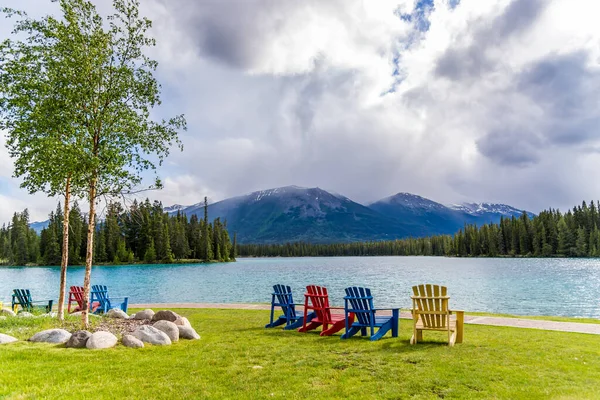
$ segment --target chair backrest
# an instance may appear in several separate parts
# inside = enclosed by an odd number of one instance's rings
[[[331,320],[331,315],[327,288],[325,287],[314,285],[310,285],[306,287],[305,300],[305,305],[314,310],[317,316],[317,318],[323,322]]]
[[[430,328],[447,328],[447,316],[449,313],[447,290],[446,286],[427,284],[422,285],[413,286],[413,296],[411,296],[413,303],[413,309],[420,315],[424,326]]]
[[[92,285],[92,291],[96,298],[101,301],[108,300],[108,291],[107,286],[103,285]]]
[[[78,303],[78,306],[83,307],[84,299],[84,288],[79,286],[71,286],[70,289],[69,294],[72,299]]]
[[[375,314],[371,292],[369,288],[355,287],[349,287],[345,289],[346,294],[345,298],[345,308],[347,313],[350,312],[354,313],[358,321],[362,325],[372,325],[375,321]]]
[[[14,289],[13,292],[19,304],[25,309],[33,307],[31,294],[29,289]]]
[[[273,305],[279,305],[282,309],[284,314],[288,318],[296,318],[296,312],[294,303],[292,295],[292,291],[291,287],[285,285],[277,284],[273,286],[273,291],[274,300],[278,301]]]

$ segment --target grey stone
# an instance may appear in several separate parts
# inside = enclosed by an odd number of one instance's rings
[[[82,311],[77,311],[79,312],[75,312],[68,315],[72,316],[81,317],[82,313]],[[100,318],[100,315],[95,314],[91,313],[88,313],[88,317]]]
[[[143,342],[148,343],[155,345],[171,345],[171,341],[168,335],[160,330],[152,326],[144,325],[135,330],[132,335]]]
[[[135,314],[136,315],[131,317],[137,320],[139,320],[152,319],[155,314],[155,312],[154,311],[150,309],[146,309]]]
[[[39,316],[42,317],[56,318],[58,314],[56,313],[58,312],[48,312],[50,313],[46,313]]]
[[[30,318],[35,316],[31,313],[26,311],[20,311],[17,315],[17,317],[26,318]]]
[[[179,330],[177,325],[172,322],[164,320],[161,320],[154,323],[153,327],[167,334],[172,342],[175,342],[179,340]]]
[[[114,347],[118,341],[117,337],[113,334],[109,332],[103,331],[99,331],[93,333],[87,341],[86,348],[91,349],[105,349]]]
[[[192,327],[189,321],[186,317],[179,316],[174,322],[175,324],[179,326],[183,326]]]
[[[3,308],[1,309],[0,310],[0,315],[12,316],[12,317],[16,316],[16,313],[13,311],[7,308]]]
[[[200,339],[200,335],[191,327],[185,326],[178,326],[179,334],[179,338],[182,339],[194,340],[195,339]]]
[[[63,329],[48,329],[50,330],[45,330],[37,333],[28,340],[34,342],[57,343],[55,344],[61,343],[65,343],[71,338],[71,333]]]
[[[69,348],[82,348],[86,347],[87,340],[92,336],[92,333],[86,330],[81,330],[73,333],[68,341],[67,340],[66,347]]]
[[[164,320],[172,322],[174,322],[179,316],[178,314],[172,311],[168,310],[162,310],[155,313],[152,318],[152,321],[157,321]]]
[[[107,312],[106,316],[110,318],[127,319],[129,319],[129,316],[125,312],[120,309],[116,308],[113,308]]]
[[[0,332],[0,345],[14,342],[18,341],[19,340],[11,336],[5,334],[1,334]]]
[[[139,339],[132,335],[124,335],[122,338],[122,344],[127,347],[134,348],[142,348],[144,347],[144,343]]]

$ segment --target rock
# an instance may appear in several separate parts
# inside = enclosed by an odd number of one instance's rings
[[[103,331],[100,331],[93,333],[87,341],[86,348],[91,349],[105,349],[114,347],[117,344],[118,340],[116,336],[109,332]]]
[[[179,340],[179,330],[177,325],[172,322],[164,320],[161,320],[154,323],[153,327],[167,334],[172,342],[175,342]]]
[[[69,348],[82,348],[86,347],[87,340],[92,336],[92,333],[86,330],[81,330],[73,333],[68,341],[67,340],[66,347]]]
[[[174,322],[175,324],[179,326],[183,326],[192,327],[189,321],[186,317],[178,316],[178,317]]]
[[[72,316],[81,317],[82,313],[82,311],[77,311],[79,312],[75,312],[68,315]],[[100,318],[100,315],[95,314],[91,313],[88,313],[88,317],[91,317]]]
[[[11,336],[3,334],[0,333],[0,345],[14,342],[18,341],[19,340]]]
[[[132,335],[124,335],[122,338],[122,344],[127,347],[134,348],[142,348],[144,347],[144,343],[139,339]]]
[[[40,315],[40,317],[44,317],[55,318],[57,317],[57,312],[51,312],[47,313]]]
[[[16,313],[13,311],[7,308],[1,308],[0,311],[0,315],[4,315],[13,317],[16,316]]]
[[[20,311],[17,315],[17,317],[26,318],[30,318],[35,316],[31,313],[26,311]]]
[[[182,339],[186,339],[191,340],[196,339],[200,339],[200,337],[196,331],[191,327],[185,326],[178,326],[179,334],[179,338]]]
[[[171,345],[172,342],[167,334],[158,329],[153,326],[143,325],[133,332],[132,336],[142,341],[142,342],[149,343],[155,345]]]
[[[150,309],[146,309],[135,314],[135,316],[131,318],[138,320],[152,319],[155,314],[155,312],[154,311]]]
[[[155,313],[152,317],[152,321],[157,321],[164,320],[168,321],[173,322],[180,316],[178,314],[172,311],[168,310],[162,310]]]
[[[113,308],[107,312],[106,316],[110,318],[129,319],[129,316],[125,312],[120,309],[116,308]]]
[[[129,317],[129,319],[135,319],[135,315],[137,314],[133,313],[135,314],[131,314]]]
[[[34,342],[57,343],[55,344],[61,343],[65,343],[71,338],[71,333],[63,329],[51,329],[43,331],[37,333],[28,340]]]

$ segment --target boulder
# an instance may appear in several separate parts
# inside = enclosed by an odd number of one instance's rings
[[[194,340],[195,339],[200,339],[200,335],[191,327],[185,326],[178,326],[179,334],[179,338],[182,339]]]
[[[114,309],[109,310],[106,314],[107,317],[112,318],[125,319],[129,319],[129,316],[125,312],[120,309],[116,308],[112,308]]]
[[[40,342],[60,344],[65,343],[70,339],[71,333],[63,329],[48,329],[50,330],[45,330],[37,333],[28,340],[34,342]]]
[[[132,335],[124,335],[122,338],[122,344],[127,347],[134,348],[142,348],[144,347],[144,343],[139,339]]]
[[[0,311],[0,315],[11,316],[13,317],[17,315],[16,314],[13,310],[6,308],[1,308]]]
[[[39,316],[42,317],[56,318],[58,314],[56,313],[58,312],[48,312],[50,313],[46,313]]]
[[[118,341],[117,337],[113,334],[109,332],[103,331],[100,331],[93,333],[87,341],[86,348],[91,349],[105,349],[114,347]]]
[[[135,314],[136,315],[131,317],[135,319],[138,320],[152,319],[155,314],[156,313],[152,310],[150,309],[146,309],[144,310],[139,312]]]
[[[177,325],[172,322],[164,320],[161,320],[154,323],[153,327],[167,334],[172,342],[175,342],[179,340],[179,330]]]
[[[79,312],[76,312],[69,314],[70,316],[81,317],[82,313],[82,311],[77,311]],[[100,315],[95,314],[91,313],[88,313],[88,317],[91,317],[100,318]]]
[[[0,333],[0,345],[14,342],[18,341],[19,340],[11,336],[3,334]]]
[[[132,336],[142,341],[142,342],[149,343],[155,345],[171,345],[171,341],[168,335],[162,331],[152,326],[147,325],[143,325],[133,332]]]
[[[152,317],[152,321],[157,321],[164,320],[172,322],[174,322],[179,316],[178,314],[172,311],[168,310],[163,310],[156,312]]]
[[[30,318],[35,316],[31,313],[26,311],[20,311],[17,315],[17,317],[26,318]]]
[[[189,321],[186,317],[178,316],[178,317],[174,322],[175,324],[179,326],[183,326],[192,327]]]
[[[69,348],[85,348],[88,340],[92,335],[92,333],[86,330],[80,330],[73,333],[68,341],[67,340],[66,347]]]

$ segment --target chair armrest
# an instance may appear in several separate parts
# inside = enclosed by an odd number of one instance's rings
[[[400,310],[399,306],[398,308],[376,308],[372,310],[375,311],[387,311],[389,310],[394,311],[398,311]]]
[[[464,314],[464,310],[448,310],[451,314],[453,313],[460,314],[458,313]]]

